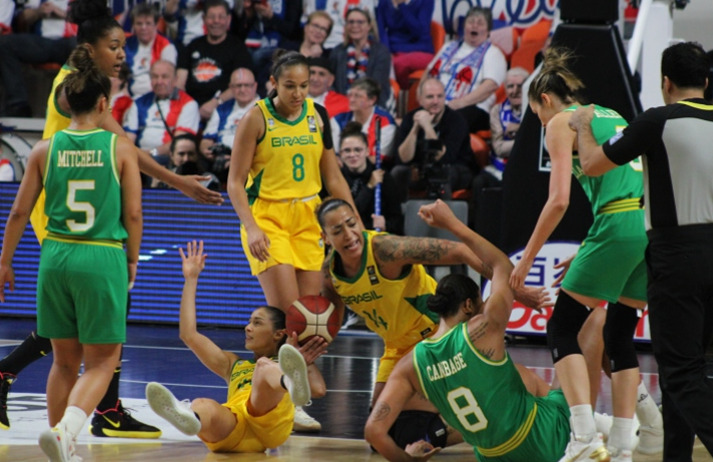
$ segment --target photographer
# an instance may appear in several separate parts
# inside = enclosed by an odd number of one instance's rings
[[[397,164],[391,172],[399,188],[399,198],[401,202],[407,201],[409,188],[420,191],[427,190],[429,195],[449,199],[451,191],[469,188],[472,181],[474,168],[473,155],[471,151],[467,123],[460,114],[446,106],[443,83],[434,78],[426,78],[419,85],[417,94],[420,107],[406,115],[396,134]]]
[[[170,144],[169,162],[167,168],[179,175],[203,175],[211,178],[203,183],[204,186],[212,190],[219,190],[219,183],[216,177],[209,172],[205,172],[199,165],[196,137],[191,134],[186,133],[175,136],[172,140]],[[169,188],[169,186],[159,180],[153,179],[151,186],[153,188]]]

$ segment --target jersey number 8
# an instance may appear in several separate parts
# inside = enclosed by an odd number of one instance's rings
[[[470,432],[474,433],[487,428],[488,421],[473,394],[471,390],[465,387],[459,387],[449,392],[447,398],[452,410],[464,428]]]

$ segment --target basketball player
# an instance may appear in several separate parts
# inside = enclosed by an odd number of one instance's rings
[[[647,279],[644,254],[647,243],[644,227],[643,194],[643,178],[639,161],[624,165],[600,177],[590,177],[583,174],[577,153],[576,133],[569,128],[568,120],[581,102],[579,91],[584,85],[567,67],[570,53],[562,48],[551,48],[546,52],[542,70],[529,87],[529,100],[531,108],[546,128],[546,141],[552,164],[549,196],[521,259],[514,268],[510,281],[512,287],[521,287],[538,253],[565,214],[569,200],[572,174],[580,182],[592,205],[594,221],[574,260],[566,264],[560,293],[547,327],[547,336],[557,374],[570,407],[573,435],[563,461],[588,460],[589,454],[600,454],[602,443],[597,434],[587,382],[580,379],[587,374],[587,366],[577,341],[577,334],[594,307],[608,301],[604,340],[611,367],[614,419],[607,444],[614,461],[630,461],[635,444],[632,437],[635,410],[641,423],[639,449],[643,452],[656,452],[662,449],[662,420],[656,405],[650,397],[637,405],[637,395],[649,395],[641,381],[633,337],[639,318],[637,310],[645,308]],[[603,143],[625,127],[627,122],[614,110],[598,107],[592,127],[598,140]]]
[[[245,328],[245,348],[255,353],[252,359],[241,358],[231,352],[223,350],[207,337],[196,330],[196,294],[199,275],[205,266],[206,255],[203,251],[203,242],[188,242],[186,252],[180,249],[185,280],[181,301],[179,326],[181,338],[207,368],[225,380],[228,386],[227,403],[221,404],[209,398],[194,399],[190,404],[179,402],[168,389],[155,382],[149,383],[146,388],[147,399],[153,410],[185,434],[198,436],[212,452],[263,452],[268,448],[274,448],[285,442],[293,428],[294,405],[306,405],[311,396],[320,397],[326,393],[326,386],[318,369],[312,362],[326,351],[327,342],[316,335],[298,350],[286,343],[285,315],[280,309],[268,306],[257,308],[251,315],[250,322]],[[297,338],[295,333],[290,342],[297,346]],[[279,355],[279,365],[274,361]]]
[[[449,230],[466,244],[482,261],[484,266],[492,269],[490,297],[484,303],[477,284],[467,276],[452,274],[442,278],[428,304],[428,308],[439,315],[440,322],[433,336],[417,344],[395,367],[366,424],[365,438],[387,460],[426,460],[441,449],[432,442],[421,440],[401,449],[387,432],[406,404],[417,397],[431,401],[445,420],[461,434],[467,443],[473,446],[477,460],[547,462],[557,461],[565,451],[569,433],[567,404],[561,392],[542,389],[531,394],[522,379],[528,379],[514,364],[506,351],[504,336],[513,303],[513,294],[508,281],[513,266],[508,257],[457,219],[444,202],[439,200],[434,204],[422,207],[419,214],[428,224]],[[609,461],[605,448],[601,448],[602,457],[591,460]]]
[[[324,258],[324,250],[320,237],[320,228],[313,212],[319,204],[323,178],[330,193],[353,204],[349,188],[340,171],[333,148],[328,115],[323,107],[315,104],[307,95],[309,87],[309,67],[305,57],[296,52],[277,52],[270,79],[274,89],[268,97],[258,102],[241,121],[235,137],[228,181],[228,191],[233,205],[241,223],[241,239],[252,273],[257,276],[268,304],[286,311],[292,302],[304,295],[316,295],[320,293],[321,279],[320,271]],[[298,409],[296,430],[317,431],[321,428],[319,423]]]
[[[135,280],[142,232],[141,197],[141,182],[133,145],[129,140],[98,128],[109,115],[110,79],[94,65],[87,48],[79,47],[71,54],[84,71],[67,75],[62,85],[72,112],[72,119],[68,128],[36,144],[31,153],[27,168],[6,227],[0,259],[0,300],[4,301],[4,283],[14,284],[12,258],[43,187],[48,192],[43,208],[48,217],[47,234],[43,240],[37,283],[38,334],[51,340],[54,353],[53,364],[47,380],[47,409],[51,429],[42,433],[39,441],[42,449],[52,462],[74,461],[77,436],[106,391],[126,337],[126,314],[128,287]],[[82,362],[85,371],[77,378]]]

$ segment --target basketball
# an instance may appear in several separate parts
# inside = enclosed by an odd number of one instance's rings
[[[288,309],[286,316],[286,326],[288,334],[297,331],[299,344],[303,344],[313,336],[318,335],[324,338],[327,342],[331,342],[337,334],[340,328],[339,315],[333,303],[324,297],[316,295],[310,295],[299,298]]]

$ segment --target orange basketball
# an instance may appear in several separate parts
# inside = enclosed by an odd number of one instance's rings
[[[326,298],[318,295],[308,295],[300,298],[294,302],[288,309],[286,316],[286,326],[288,334],[297,331],[299,343],[303,344],[313,336],[318,335],[331,342],[337,334],[340,328],[339,315],[333,303]]]

